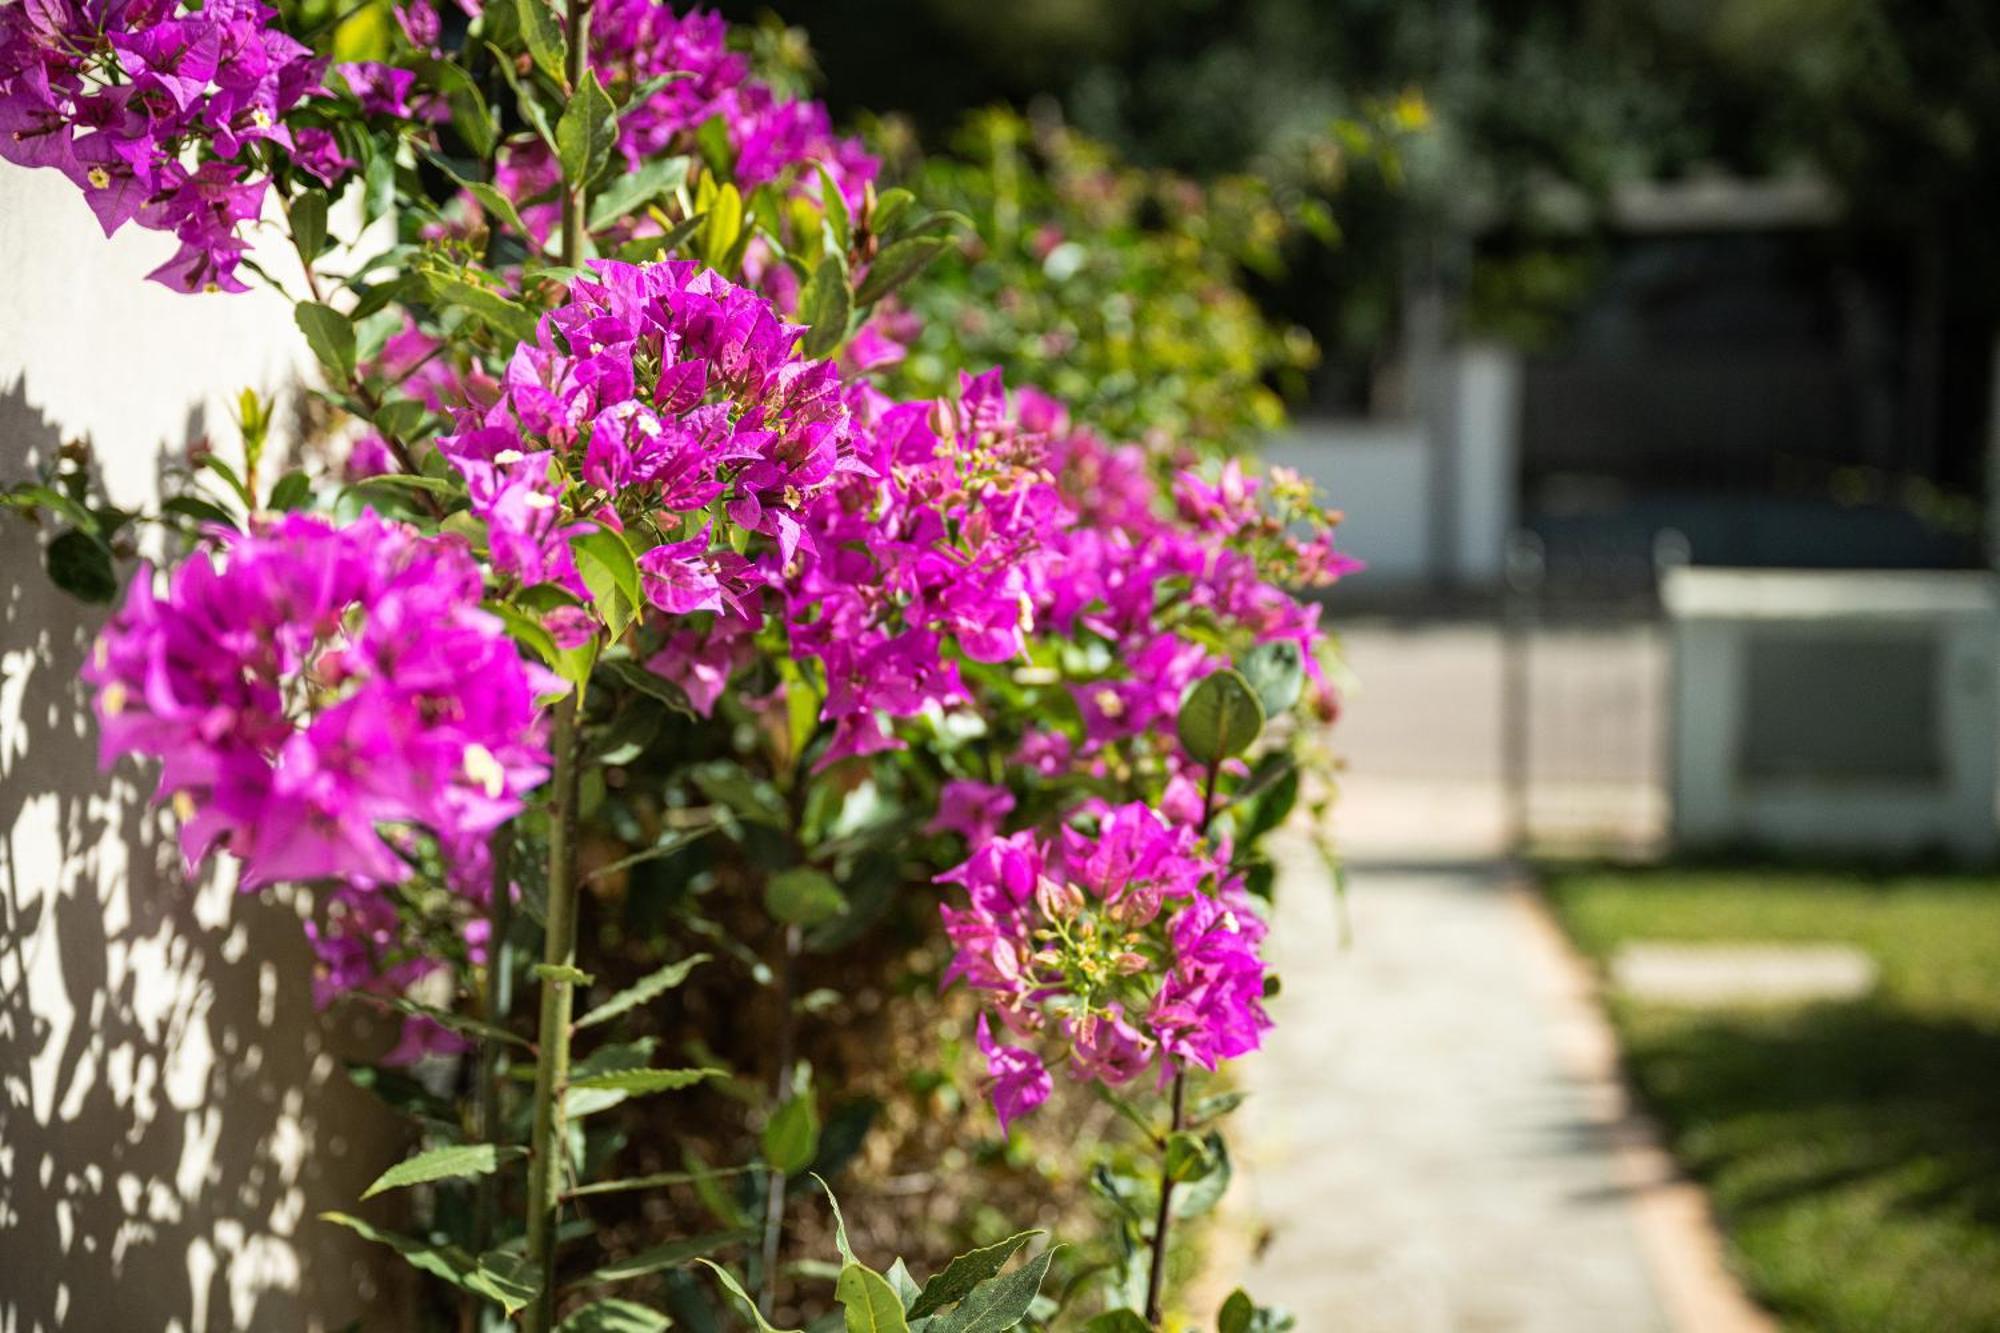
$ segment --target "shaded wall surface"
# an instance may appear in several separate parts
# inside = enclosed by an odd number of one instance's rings
[[[388,1113],[347,1081],[309,998],[311,963],[294,908],[183,875],[168,826],[144,799],[150,777],[128,763],[103,776],[78,671],[105,610],[77,605],[45,580],[37,532],[11,514],[0,515],[0,1331],[302,1329],[396,1326],[375,1254],[316,1215],[348,1204],[400,1148]],[[131,507],[154,496],[164,459],[211,431],[219,447],[236,448],[227,403],[246,385],[274,392],[291,384],[300,354],[287,303],[274,295],[184,297],[142,279],[173,250],[171,238],[129,229],[107,242],[78,194],[60,175],[0,165],[0,484],[25,479],[66,440],[88,438],[111,499]]]

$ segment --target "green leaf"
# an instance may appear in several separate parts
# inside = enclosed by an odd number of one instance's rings
[[[802,342],[802,350],[808,357],[823,358],[833,355],[846,336],[852,305],[852,299],[845,256],[838,250],[827,253],[800,294],[799,315],[809,326]]]
[[[518,642],[531,650],[547,664],[554,666],[561,655],[553,637],[539,620],[509,604],[495,600],[490,600],[483,604],[484,609],[500,618],[509,634]]]
[[[1238,1288],[1227,1298],[1218,1314],[1218,1333],[1249,1333],[1251,1322],[1256,1313],[1254,1303],[1243,1289]]]
[[[701,838],[723,826],[720,820],[693,828],[669,830],[655,844],[592,870],[587,878],[591,880],[602,878],[640,863],[672,856]]]
[[[1153,1333],[1152,1329],[1141,1316],[1130,1310],[1121,1309],[1105,1312],[1093,1318],[1084,1326],[1083,1333]]]
[[[1264,725],[1263,707],[1247,682],[1234,670],[1224,669],[1208,675],[1190,687],[1182,702],[1177,721],[1178,735],[1192,758],[1210,767],[1243,752],[1257,739]]]
[[[1303,652],[1295,641],[1285,639],[1260,643],[1243,655],[1238,664],[1239,671],[1258,696],[1267,718],[1284,713],[1297,703],[1304,687]]]
[[[385,473],[356,481],[345,488],[349,493],[373,489],[418,491],[438,495],[455,495],[459,488],[458,484],[450,480],[443,478],[403,473]]]
[[[557,1326],[557,1333],[658,1333],[672,1326],[672,1320],[666,1315],[631,1301],[604,1297],[572,1313]]]
[[[697,148],[713,173],[726,176],[734,172],[735,150],[728,123],[721,114],[711,116],[697,127],[695,135]]]
[[[461,187],[471,192],[488,212],[496,216],[519,236],[526,238],[528,231],[513,201],[491,184],[472,180],[460,173],[445,158],[433,153],[425,153],[426,159],[447,175]]]
[[[1175,1192],[1173,1199],[1173,1213],[1176,1218],[1187,1219],[1200,1216],[1211,1210],[1222,1199],[1234,1174],[1226,1143],[1219,1133],[1211,1130],[1202,1140],[1213,1165],[1207,1172]]]
[[[1037,1295],[1058,1247],[1050,1247],[1011,1273],[976,1286],[957,1307],[934,1318],[928,1327],[928,1333],[1000,1333],[1013,1328],[1025,1318]]]
[[[681,687],[647,668],[643,663],[623,656],[603,659],[597,667],[611,676],[622,686],[652,698],[686,717],[695,718],[699,715]]]
[[[660,196],[675,191],[686,181],[691,164],[688,158],[681,156],[647,161],[638,169],[611,182],[591,200],[588,224],[590,230],[597,231],[614,222],[640,211]]]
[[[295,310],[295,322],[305,336],[317,360],[336,384],[345,384],[353,378],[356,362],[356,338],[353,326],[346,316],[321,303],[308,301],[300,303]]]
[[[815,1098],[809,1089],[787,1099],[772,1114],[763,1129],[762,1143],[765,1159],[776,1171],[789,1175],[799,1173],[814,1161],[819,1146],[820,1122]]]
[[[396,997],[389,1002],[391,1007],[406,1014],[423,1017],[451,1029],[468,1035],[505,1042],[526,1049],[532,1049],[532,1043],[507,1029],[448,1010],[428,1005],[403,997]]]
[[[953,244],[944,237],[911,237],[886,246],[871,263],[854,296],[855,304],[865,307],[874,304],[920,272]]]
[[[321,1213],[321,1219],[348,1228],[368,1240],[392,1248],[415,1268],[495,1302],[510,1316],[531,1303],[539,1291],[532,1281],[522,1279],[526,1270],[517,1258],[510,1264],[497,1255],[476,1259],[457,1246],[434,1242],[379,1229],[363,1220],[341,1212]]]
[[[645,1176],[598,1182],[581,1185],[567,1191],[565,1197],[581,1197],[600,1194],[626,1192],[685,1184],[695,1184],[727,1176],[744,1174],[761,1168],[748,1166],[694,1172],[691,1171],[653,1173]]]
[[[59,534],[49,542],[44,555],[46,570],[51,580],[59,589],[84,602],[107,605],[117,596],[118,584],[110,550],[98,539],[79,529],[70,529]]]
[[[386,1191],[443,1179],[475,1177],[493,1174],[502,1163],[527,1156],[526,1150],[519,1147],[501,1147],[491,1144],[445,1146],[422,1153],[390,1168],[375,1180],[360,1196],[364,1200]]]
[[[255,509],[255,501],[248,487],[235,470],[218,454],[211,453],[202,459],[202,467],[220,477],[230,488],[232,492],[244,505],[246,511]]]
[[[488,105],[477,83],[461,65],[445,61],[433,60],[425,63],[423,73],[443,94],[451,113],[449,125],[475,157],[483,160],[492,156],[498,137]]]
[[[739,765],[724,759],[696,768],[692,775],[696,785],[710,800],[725,806],[743,820],[785,827],[786,810],[782,800],[770,785],[753,777]]]
[[[521,32],[535,63],[549,79],[559,85],[563,84],[567,47],[562,29],[550,5],[544,0],[518,0],[518,15]]]
[[[696,953],[682,960],[666,965],[618,993],[577,1020],[574,1026],[580,1030],[602,1023],[681,985],[696,967],[712,958],[706,953]]]
[[[23,482],[15,485],[0,493],[0,501],[11,507],[34,511],[46,509],[88,532],[96,533],[96,520],[88,508],[67,494],[50,486]]]
[[[383,404],[374,415],[374,424],[386,435],[393,439],[408,440],[428,416],[428,411],[424,404],[412,399],[397,399]]]
[[[1265,834],[1281,825],[1295,806],[1299,792],[1300,778],[1296,766],[1290,766],[1254,803],[1240,839],[1241,844],[1254,843]]]
[[[749,1230],[731,1230],[706,1233],[679,1239],[604,1266],[591,1275],[591,1282],[617,1282],[684,1265],[690,1260],[751,1238],[757,1233]]]
[[[808,928],[819,925],[845,913],[847,909],[847,901],[828,874],[813,867],[801,866],[789,869],[772,876],[767,882],[764,895],[765,908],[779,921]]]
[[[162,502],[161,511],[165,514],[172,514],[201,523],[217,523],[232,528],[236,527],[236,520],[229,512],[213,502],[197,496],[184,494],[172,497]]]
[[[526,307],[498,292],[452,276],[434,273],[427,276],[433,301],[443,307],[460,310],[503,337],[516,343],[532,341],[535,335],[536,318]]]
[[[309,264],[325,250],[327,238],[328,197],[322,189],[307,189],[290,201],[288,214],[293,241],[303,261]]]
[[[879,194],[868,220],[871,231],[878,237],[886,237],[892,234],[903,211],[916,201],[912,191],[902,187],[894,187]]]
[[[852,1265],[858,1263],[850,1243],[842,1212],[837,1197],[823,1178],[816,1174],[812,1177],[826,1195],[835,1223],[835,1243],[845,1265]]]
[[[866,1266],[851,1262],[843,1267],[836,1285],[836,1297],[844,1312],[846,1333],[908,1333],[908,1324],[901,1301],[894,1288],[885,1277]]]
[[[1249,1093],[1241,1089],[1206,1096],[1198,1100],[1190,1110],[1189,1119],[1190,1124],[1201,1125],[1228,1114],[1238,1108],[1248,1099]]]
[[[738,1281],[728,1270],[710,1260],[704,1258],[695,1260],[712,1270],[729,1293],[742,1305],[760,1333],[802,1333],[798,1330],[780,1330],[771,1325]]]
[[[530,232],[512,200],[491,184],[480,182],[467,182],[466,187],[475,197],[487,212],[497,217],[519,237],[527,238]]]
[[[970,1251],[954,1258],[942,1272],[927,1283],[909,1311],[912,1318],[919,1318],[962,1300],[977,1286],[993,1277],[1031,1239],[1043,1233],[1038,1230],[1025,1230],[992,1245]]]
[[[821,190],[820,201],[823,215],[839,251],[844,252],[851,246],[852,222],[849,209],[844,196],[825,165],[816,162],[815,166]]]
[[[1216,1168],[1217,1162],[1201,1138],[1185,1132],[1173,1134],[1168,1142],[1164,1159],[1164,1167],[1167,1178],[1177,1183],[1187,1183],[1203,1178]]]
[[[648,1095],[687,1088],[712,1077],[719,1076],[723,1071],[710,1068],[686,1069],[638,1069],[620,1070],[576,1080],[570,1084],[571,1090],[617,1092],[629,1095]]]
[[[598,611],[615,639],[644,602],[641,579],[632,550],[622,535],[613,529],[600,526],[572,537],[570,543],[578,572],[589,589]]]
[[[289,512],[308,506],[312,498],[311,480],[301,471],[294,470],[286,473],[273,485],[268,501],[268,508],[280,512]]]
[[[702,232],[702,259],[709,267],[723,270],[728,256],[742,234],[745,214],[743,200],[734,183],[721,185],[708,209]]]
[[[891,1266],[886,1275],[891,1285],[895,1289],[907,1315],[921,1293],[902,1258],[898,1257]]]
[[[598,79],[594,69],[585,72],[581,86],[574,90],[556,126],[556,147],[565,183],[572,189],[587,186],[605,167],[616,139],[617,127],[616,107]]]

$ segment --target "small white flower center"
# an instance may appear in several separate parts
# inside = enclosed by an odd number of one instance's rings
[[[466,747],[463,758],[463,768],[468,779],[481,786],[488,798],[498,798],[505,792],[505,771],[490,750],[478,743],[472,743]]]

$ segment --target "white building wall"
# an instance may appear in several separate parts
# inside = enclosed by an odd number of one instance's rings
[[[1449,402],[1429,419],[1306,418],[1266,443],[1262,454],[1269,464],[1295,468],[1317,484],[1327,502],[1346,513],[1340,531],[1342,548],[1368,562],[1367,585],[1372,591],[1424,584],[1485,591],[1498,585],[1504,573],[1506,540],[1518,522],[1518,477],[1521,364],[1518,353],[1493,345],[1467,345],[1452,350],[1439,361],[1438,382]]]
[[[104,610],[81,606],[50,586],[41,568],[40,537],[13,513],[0,513],[0,1330],[334,1329],[364,1314],[383,1327],[377,1259],[359,1239],[318,1220],[320,1210],[347,1206],[397,1151],[392,1118],[338,1068],[309,999],[310,956],[292,911],[266,900],[237,898],[227,882],[189,884],[134,765],[103,776],[78,672]],[[76,190],[57,173],[0,167],[0,485],[29,478],[65,439],[89,439],[111,498],[128,507],[155,497],[162,461],[205,432],[235,448],[230,404],[241,388],[285,389],[305,357],[286,302],[270,293],[189,297],[143,280],[175,247],[170,237],[129,228],[107,242]]]
[[[1345,513],[1339,532],[1341,549],[1368,562],[1365,578],[1374,585],[1417,583],[1430,578],[1432,525],[1430,460],[1423,428],[1415,423],[1309,419],[1264,446],[1265,462],[1295,469],[1316,484],[1325,502]]]

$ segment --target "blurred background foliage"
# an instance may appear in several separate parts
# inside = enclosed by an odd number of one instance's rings
[[[836,114],[895,112],[927,147],[973,144],[972,160],[991,157],[966,109],[1000,103],[1075,127],[1142,169],[1170,169],[1207,182],[1254,175],[1294,227],[1270,243],[1285,265],[1249,264],[1253,290],[1280,324],[1306,327],[1325,351],[1315,395],[1325,407],[1365,408],[1374,369],[1394,342],[1410,279],[1441,273],[1453,284],[1463,327],[1535,348],[1554,342],[1601,270],[1610,199],[1619,185],[1717,172],[1746,177],[1818,176],[1832,185],[1844,206],[1834,243],[1857,255],[1914,247],[1918,265],[1939,273],[1946,334],[1990,330],[2000,291],[2000,247],[1972,201],[1992,194],[2000,172],[2000,8],[1977,0],[1033,0],[1002,6],[971,0],[791,0],[782,17],[808,31]],[[723,12],[781,31],[762,0],[725,0]],[[1340,244],[1324,244],[1331,228],[1302,203],[1330,206]],[[1378,152],[1381,129],[1397,136],[1392,161]]]

